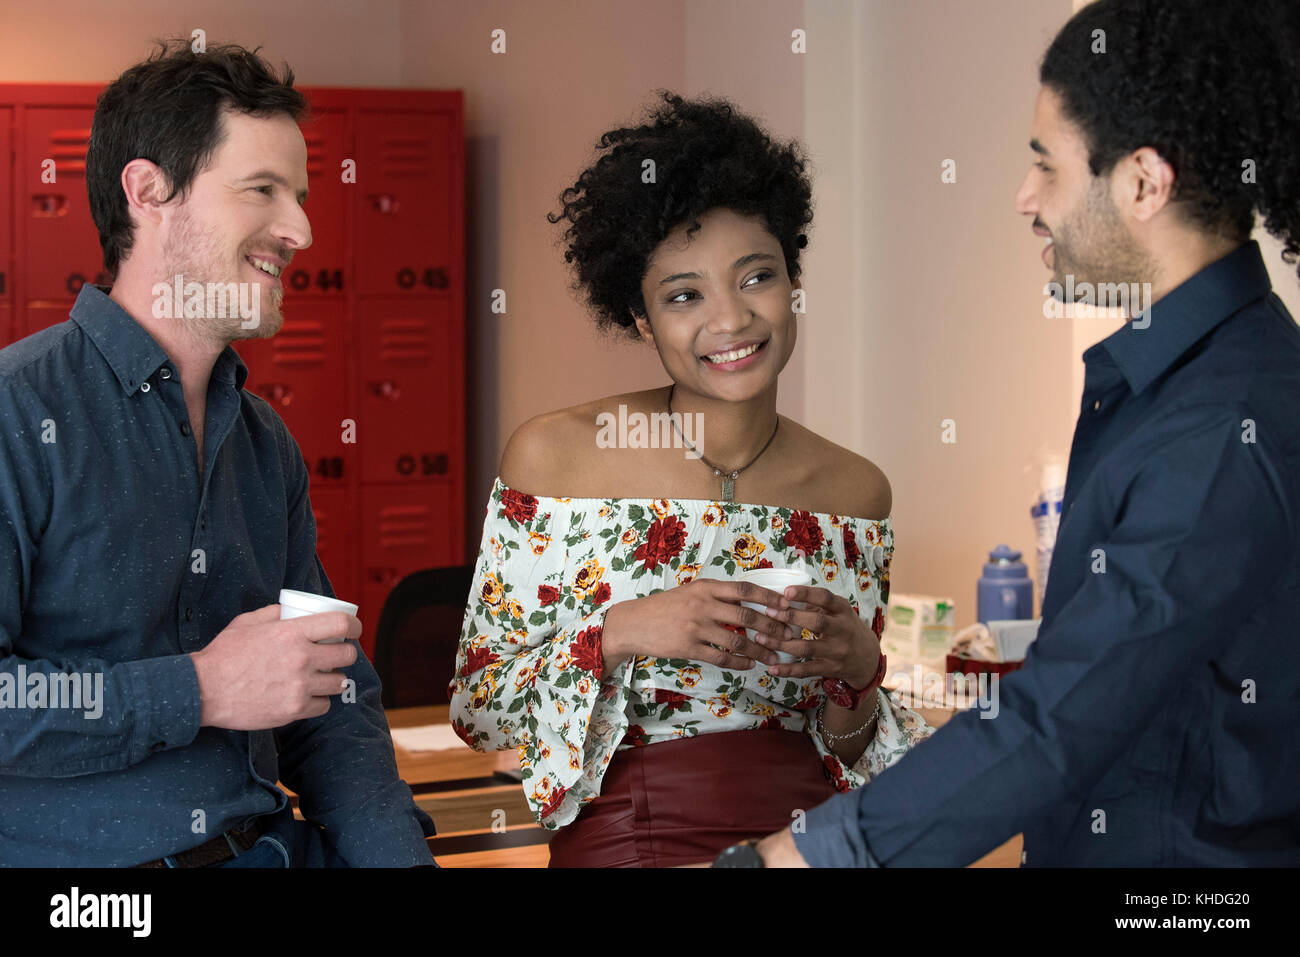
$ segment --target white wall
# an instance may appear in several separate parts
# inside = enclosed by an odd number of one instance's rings
[[[890,582],[896,591],[946,595],[956,601],[958,626],[974,620],[975,584],[988,551],[1001,541],[1026,552],[1032,574],[1033,536],[1029,513],[1037,477],[1026,469],[1040,445],[1068,454],[1071,431],[1070,396],[1071,328],[1042,317],[1042,286],[1048,277],[1028,221],[1014,212],[1014,194],[1030,163],[1027,149],[1039,58],[1056,29],[1070,14],[1069,0],[1001,0],[997,3],[925,0],[905,4],[879,0],[806,0],[809,46],[805,84],[805,125],[809,146],[819,163],[819,222],[808,274],[807,423],[880,464],[893,484],[896,549]],[[956,160],[957,183],[941,183],[941,163]],[[957,442],[941,442],[943,420],[955,421]]]
[[[0,18],[0,82],[105,83],[152,52],[154,38],[191,35],[193,29],[204,29],[209,44],[224,41],[263,47],[262,54],[276,66],[288,60],[299,85],[400,86],[398,6],[393,0],[374,0],[365,4],[349,0],[319,0],[270,4],[257,0],[44,0],[34,3],[5,0]]]
[[[608,394],[667,384],[668,378],[652,348],[600,333],[572,291],[556,228],[544,218],[591,157],[600,132],[636,120],[660,87],[692,96],[706,91],[733,98],[741,108],[767,121],[776,136],[802,135],[802,67],[788,52],[789,13],[798,6],[777,0],[661,0],[650,9],[637,0],[568,0],[542,3],[486,2],[451,6],[408,0],[401,5],[400,41],[402,85],[465,88],[466,94],[468,259],[467,294],[470,391],[468,526],[474,539],[503,445],[515,427],[534,414]],[[783,381],[782,411],[798,417],[803,397],[801,359],[796,355]],[[506,289],[510,312],[502,317],[488,311],[492,289]],[[507,55],[491,56],[488,37],[497,28],[507,30]]]
[[[792,51],[792,31],[803,26],[802,6],[789,0],[686,0],[683,29],[685,45],[685,95],[713,94],[727,97],[762,124],[775,139],[804,139],[804,80],[806,56]],[[801,422],[805,419],[807,337],[802,334],[779,382],[778,411]],[[816,224],[814,220],[809,246],[816,245]]]
[[[34,5],[6,4],[0,38],[0,82],[103,82],[149,53],[151,38],[205,29],[209,38],[262,46],[269,59],[290,61],[302,85],[417,86],[465,90],[467,131],[467,284],[470,433],[467,524],[473,549],[484,500],[509,431],[535,412],[665,381],[652,351],[599,336],[573,293],[547,211],[587,160],[598,132],[636,117],[655,87],[729,95],[781,137],[803,136],[814,161],[816,214],[804,262],[808,304],[798,347],[782,381],[780,410],[878,462],[892,479],[898,531],[895,589],[949,594],[959,602],[959,624],[973,619],[974,583],[986,550],[1001,541],[1029,550],[1033,475],[1022,471],[1040,443],[1067,452],[1081,386],[1083,348],[1108,330],[1042,320],[1040,244],[1011,205],[1028,160],[1025,149],[1041,53],[1070,12],[1072,0],[657,0],[481,0],[471,3],[424,0],[290,0],[272,5],[246,0],[46,0]],[[1270,240],[1264,245],[1276,288],[1300,316],[1300,286]],[[486,306],[495,287],[508,291],[509,314],[495,317]],[[489,54],[490,30],[507,29],[508,55]],[[798,26],[808,31],[808,53],[792,54],[789,34]],[[958,183],[940,184],[939,163],[957,159]],[[957,444],[939,442],[944,418],[957,421]]]
[[[659,360],[650,347],[600,333],[571,289],[557,227],[545,219],[591,157],[601,132],[636,118],[657,86],[681,90],[685,77],[683,0],[659,0],[653,16],[629,0],[450,4],[405,0],[401,5],[399,38],[402,85],[466,90],[468,407],[467,548],[476,553],[483,508],[505,443],[514,428],[533,415],[607,394],[650,387],[665,380]],[[489,40],[494,29],[505,30],[506,54],[491,54]],[[507,314],[490,311],[492,290],[506,291]]]

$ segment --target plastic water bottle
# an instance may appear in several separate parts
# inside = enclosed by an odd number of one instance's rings
[[[1066,475],[1065,463],[1058,457],[1051,457],[1043,466],[1040,477],[1040,485],[1035,502],[1031,509],[1031,516],[1035,525],[1038,574],[1038,604],[1041,609],[1047,586],[1049,569],[1060,520]]]
[[[1032,618],[1033,598],[1033,587],[1028,575],[1026,565],[1020,561],[1022,553],[1000,543],[989,555],[990,561],[983,566],[983,575],[977,584],[977,621],[984,623],[992,621],[1023,620]]]

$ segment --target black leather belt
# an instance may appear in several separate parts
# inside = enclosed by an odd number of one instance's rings
[[[205,867],[232,859],[250,848],[256,843],[262,832],[259,822],[255,820],[245,829],[241,831],[230,830],[194,848],[171,855],[172,866],[182,868]],[[143,868],[164,868],[169,866],[165,859],[158,859],[135,866]]]

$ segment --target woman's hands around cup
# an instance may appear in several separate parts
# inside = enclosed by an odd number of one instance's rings
[[[865,687],[874,677],[879,661],[879,641],[847,599],[824,588],[808,586],[791,586],[786,588],[779,607],[768,607],[767,615],[791,627],[795,634],[811,633],[816,642],[797,637],[790,640],[778,638],[765,631],[756,637],[764,647],[805,659],[787,664],[769,664],[769,674],[780,677],[839,677],[855,689]],[[804,610],[791,607],[791,602],[800,602],[807,606]]]
[[[770,666],[779,661],[773,651],[747,638],[747,628],[774,642],[795,633],[769,614],[784,599],[781,594],[749,582],[697,578],[689,583],[614,606],[607,615],[605,625],[606,657],[616,661],[636,654],[661,658],[683,658],[741,670],[751,669],[757,661]],[[768,614],[742,606],[743,601],[767,607]]]

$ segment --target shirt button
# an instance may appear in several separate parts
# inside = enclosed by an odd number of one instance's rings
[[[193,616],[193,609],[188,607],[185,611],[185,620],[188,622],[192,620]]]
[[[170,379],[172,374],[170,369],[167,367],[162,367],[159,374],[161,378],[165,380]]]
[[[142,383],[141,388],[140,386],[141,391],[146,393],[150,391],[151,387],[150,383],[146,381]]]
[[[188,437],[191,433],[190,427],[188,423],[181,423],[180,428],[181,434]]]
[[[1099,400],[1095,400],[1093,406],[1093,410],[1094,412],[1099,410],[1100,402]]]

